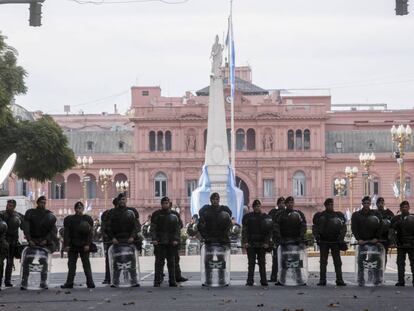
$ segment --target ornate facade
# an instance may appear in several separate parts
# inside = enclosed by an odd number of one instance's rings
[[[294,195],[297,206],[307,215],[309,221],[325,199],[335,195],[334,178],[344,177],[345,166],[357,166],[361,171],[354,180],[353,206],[358,207],[363,193],[363,176],[358,157],[361,152],[375,152],[376,160],[370,169],[369,190],[371,195],[383,196],[388,207],[396,212],[398,201],[393,192],[393,183],[399,180],[399,168],[393,156],[394,148],[390,132],[392,125],[414,124],[414,110],[389,110],[372,106],[365,109],[334,110],[332,106],[329,90],[266,90],[252,84],[250,67],[239,67],[237,73],[235,107],[236,155],[236,173],[238,186],[244,191],[246,205],[258,197],[266,209],[274,207],[278,196]],[[167,194],[187,221],[190,217],[189,208],[191,191],[196,187],[204,160],[207,124],[208,87],[195,93],[187,92],[183,97],[163,97],[159,86],[133,86],[131,90],[131,109],[127,115],[112,114],[88,115],[53,115],[54,119],[63,127],[76,156],[93,156],[94,162],[87,171],[86,193],[92,214],[97,217],[106,207],[98,178],[99,169],[110,168],[114,171],[114,182],[107,190],[110,198],[117,194],[115,182],[128,180],[129,205],[138,208],[143,219],[160,205],[160,198]],[[72,211],[74,202],[83,198],[82,175],[80,168],[72,168],[37,190],[48,194],[50,207],[58,215],[63,216]],[[412,144],[407,146],[405,157],[406,195],[410,201],[414,153]],[[10,178],[6,191],[11,195],[23,193],[22,182]],[[350,191],[345,191],[341,201],[342,210],[350,206]],[[225,88],[225,97],[229,96],[229,89]],[[110,208],[111,200],[107,200],[106,208]],[[226,110],[229,116],[230,106],[226,105]],[[31,191],[29,183],[25,192]],[[227,116],[228,128],[231,122]]]

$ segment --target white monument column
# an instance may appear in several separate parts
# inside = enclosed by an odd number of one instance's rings
[[[222,62],[222,57],[223,47],[219,42],[219,38],[217,34],[211,53],[212,63],[212,70],[210,78],[208,117],[207,140],[205,158],[205,163],[211,183],[211,192],[218,192],[220,196],[220,204],[227,205],[227,186],[228,176],[229,156],[226,126],[226,120],[223,85],[223,78],[220,69]]]

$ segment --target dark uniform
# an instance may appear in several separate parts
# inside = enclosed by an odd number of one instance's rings
[[[276,241],[273,239],[272,252],[272,267],[270,281],[273,282],[278,282],[278,262],[277,249],[278,245]],[[270,216],[273,222],[273,226],[275,226],[275,222],[276,220],[277,214],[283,210],[285,209],[283,208],[274,208],[270,210],[268,215]]]
[[[198,230],[204,242],[206,254],[212,254],[213,246],[214,244],[226,247],[230,247],[229,231],[231,226],[231,220],[230,218],[232,214],[231,210],[226,206],[220,205],[217,207],[210,205],[204,205],[199,212]],[[212,272],[209,266],[209,262],[213,259],[211,255],[206,255],[204,259],[206,278],[206,285],[210,285],[212,281]],[[219,282],[223,284],[225,283],[225,269],[219,269]],[[225,261],[224,256],[218,255],[216,260],[223,262]],[[224,218],[223,217],[226,213],[228,217],[228,223],[223,223]]]
[[[4,261],[7,257],[8,259],[9,251],[9,246],[6,240],[6,233],[8,228],[6,223],[2,220],[0,218],[0,291],[1,289],[1,283],[3,275],[4,265]]]
[[[2,220],[6,223],[8,228],[5,234],[4,238],[8,245],[8,252],[5,257],[6,261],[5,273],[4,278],[4,283],[6,287],[12,287],[11,278],[14,262],[14,258],[21,257],[18,255],[19,251],[18,249],[19,243],[18,244],[19,236],[19,227],[22,231],[24,228],[24,216],[16,211],[11,212],[5,211],[0,212],[0,220]],[[0,265],[0,288],[2,283],[3,271],[3,260],[1,260]]]
[[[381,236],[380,238],[381,242],[384,246],[386,254],[387,256],[388,252],[389,244],[390,244],[389,237],[390,233],[389,232],[391,226],[391,222],[394,217],[394,213],[391,210],[387,209],[378,209],[378,212],[381,214],[383,223]]]
[[[90,252],[84,250],[84,246],[90,246],[92,242],[93,230],[92,232],[93,224],[93,219],[88,215],[75,215],[77,214],[65,217],[64,222],[64,248],[69,247],[68,256],[68,274],[66,282],[64,285],[65,288],[69,288],[73,287],[74,280],[76,273],[76,265],[79,256],[81,259],[86,279],[87,288],[94,288],[95,286],[93,281],[91,267],[89,258]]]
[[[181,245],[179,244],[176,251],[175,256],[175,278],[177,282],[183,282],[187,281],[187,278],[182,277],[182,273],[180,267],[180,256],[179,251],[181,247]],[[183,226],[184,226],[179,213],[173,210],[171,210],[172,213],[176,215],[179,221],[179,225],[180,233]],[[181,237],[179,241],[180,243],[181,241]]]
[[[297,210],[291,209],[286,208],[279,213],[277,213],[275,218],[274,235],[275,242],[279,245],[300,244],[304,243],[304,236],[306,232],[306,219],[304,215],[301,211]],[[299,283],[303,283],[302,278],[301,268],[299,266],[295,271],[298,284]],[[281,282],[285,281],[287,269],[282,269],[281,276]],[[291,255],[292,258],[288,260],[295,261],[299,260],[296,255]],[[283,257],[282,260],[283,263]]]
[[[180,222],[182,224],[176,212],[169,209],[160,209],[152,213],[150,230],[153,242],[156,241],[156,246],[154,243],[155,266],[154,286],[158,287],[161,284],[165,260],[167,260],[167,265],[169,276],[169,286],[177,286],[176,281],[176,265],[175,261],[178,250],[178,245],[180,241]],[[176,245],[172,244],[176,241]]]
[[[319,285],[326,285],[326,274],[329,251],[330,249],[333,260],[335,269],[337,285],[344,285],[341,268],[342,264],[340,254],[341,247],[345,244],[344,239],[347,229],[346,224],[346,220],[343,213],[336,211],[323,211],[315,214],[313,218],[313,234],[320,248],[320,281]]]
[[[351,222],[351,226],[352,232],[354,236],[357,241],[369,241],[375,239],[380,240],[382,232],[382,217],[378,210],[372,210],[370,209],[366,210],[362,209],[352,214]],[[358,258],[358,282],[361,287],[365,283],[364,276],[364,261],[368,260],[363,252]],[[380,284],[379,268],[376,273],[373,277],[376,279],[375,283]],[[377,262],[380,266],[382,265],[381,258],[369,258],[369,259]],[[358,246],[363,250],[365,245]],[[382,247],[382,243],[378,243],[381,247]]]
[[[40,207],[27,210],[24,217],[25,225],[25,235],[27,240],[32,242],[36,245],[47,249],[51,252],[57,251],[58,243],[56,223],[56,219],[52,212],[44,208],[38,208]],[[33,261],[33,256],[25,259],[23,263],[22,262],[23,270],[21,284],[22,289],[26,289],[29,273],[29,266]],[[39,261],[42,266],[40,288],[47,288],[46,281],[47,279],[48,263],[45,259],[40,259]],[[47,241],[44,244],[43,241]]]
[[[272,223],[271,219],[267,214],[260,212],[251,212],[243,216],[242,223],[242,244],[244,245],[248,244],[247,250],[248,262],[248,276],[246,285],[253,285],[254,272],[256,263],[256,259],[259,266],[260,280],[261,285],[268,286],[266,274],[266,250],[268,249],[271,242],[272,228]]]
[[[108,211],[104,227],[110,241],[116,239],[120,243],[128,243],[129,238],[133,240],[131,244],[135,245],[138,241],[138,234],[141,228],[139,220],[139,214],[135,208],[118,206]],[[135,284],[132,286],[139,286],[137,279],[136,262],[136,257],[131,255],[129,259],[131,263],[129,271],[131,279],[131,284]],[[120,271],[116,268],[117,262],[113,262],[114,267],[113,271],[114,273],[112,283],[115,288],[119,283]],[[118,248],[118,244],[113,244],[114,253]]]
[[[391,228],[396,232],[397,254],[398,278],[397,285],[402,286],[405,284],[405,265],[406,255],[408,255],[410,263],[412,275],[413,285],[414,287],[414,214],[401,214],[396,216],[392,219]]]
[[[107,210],[102,213],[101,218],[101,229],[103,245],[105,258],[105,274],[104,279],[102,283],[105,284],[110,284],[110,270],[108,254],[108,250],[111,245],[111,240],[109,237],[107,230],[107,220],[108,214],[110,210]]]

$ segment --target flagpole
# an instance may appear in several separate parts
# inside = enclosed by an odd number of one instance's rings
[[[234,90],[231,89],[231,104],[230,102],[231,108],[231,115],[230,119],[231,123],[231,164],[233,169],[234,175],[235,177],[236,175],[235,162],[235,136],[234,115]],[[233,70],[235,68],[231,68],[231,64],[233,60],[231,53],[235,51],[232,51],[233,40],[232,13],[232,4],[233,0],[230,0],[230,21],[229,26],[231,27],[229,32],[230,36],[230,41],[229,58],[229,71]],[[230,71],[229,74],[229,78],[228,76],[229,81],[230,81],[231,76]],[[230,86],[235,88],[234,84],[233,86]],[[234,71],[232,74],[235,75]],[[231,84],[233,81],[230,82]],[[232,65],[235,66],[235,64]]]

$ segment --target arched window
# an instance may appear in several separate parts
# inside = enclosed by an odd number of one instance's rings
[[[405,197],[411,197],[411,179],[410,177],[406,177],[405,179],[404,194]],[[400,186],[400,179],[398,178],[395,182],[395,186],[398,190],[399,192]]]
[[[298,150],[302,150],[302,132],[299,128],[297,131],[296,129],[295,140],[295,149]]]
[[[339,191],[336,189],[335,184],[335,179],[341,179],[341,177],[337,177],[335,178],[334,178],[332,182],[333,196],[339,196]],[[343,190],[342,191],[341,195],[342,197],[347,196],[348,184],[348,182],[345,178],[346,183]]]
[[[155,175],[154,184],[154,196],[157,198],[161,198],[167,195],[167,177],[164,173],[160,172]]]
[[[86,189],[87,199],[95,199],[96,197],[96,188],[97,188],[96,184],[96,180],[95,176],[91,174],[88,174],[84,177],[86,181]]]
[[[243,129],[238,129],[236,132],[236,150],[241,151],[245,149],[245,133]]]
[[[251,128],[247,130],[247,150],[255,150],[255,145],[256,141],[255,134],[255,130]]]
[[[226,131],[227,136],[228,150],[231,151],[231,129],[229,128],[227,128]]]
[[[167,151],[171,151],[171,136],[172,136],[170,131],[166,131],[165,134],[165,150]]]
[[[288,134],[287,139],[288,146],[288,150],[294,150],[294,132],[293,130],[289,130],[287,134]]]
[[[304,197],[306,193],[306,179],[305,174],[301,171],[297,171],[293,176],[293,180],[292,178],[293,184],[293,196],[296,197]]]
[[[206,150],[207,138],[207,129],[205,129],[203,134],[204,140],[204,150]]]
[[[164,139],[163,135],[164,136],[162,131],[158,131],[157,134],[157,151],[164,151]]]
[[[154,131],[150,131],[149,136],[149,149],[151,152],[156,151],[156,135]]]
[[[309,150],[310,148],[310,131],[311,130],[307,129],[305,130],[304,131],[304,150]]]
[[[51,181],[50,198],[53,199],[65,199],[65,183],[64,179],[62,175],[58,175]]]
[[[379,179],[376,177],[372,177],[368,182],[368,191],[369,191],[368,195],[371,196],[375,195],[379,195],[380,191],[380,186]]]

